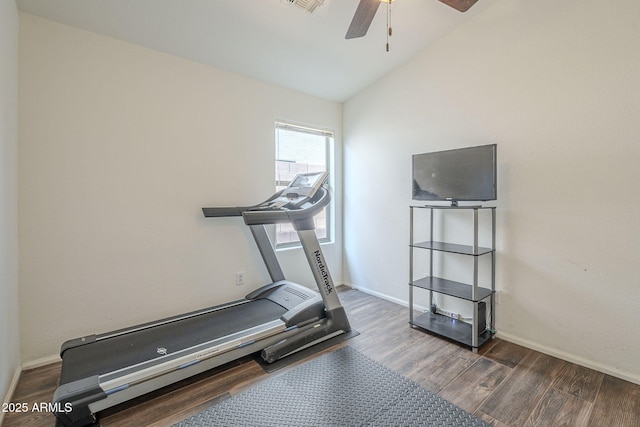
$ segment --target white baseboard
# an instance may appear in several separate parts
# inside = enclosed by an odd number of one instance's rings
[[[410,306],[407,301],[397,298],[372,290],[366,288],[362,288],[349,283],[340,283],[343,285],[377,297],[397,304],[406,307]],[[428,311],[428,307],[416,304],[415,303],[414,308],[424,312]]]
[[[22,366],[22,370],[28,370],[37,368],[55,363],[62,361],[58,355],[52,355],[54,356],[49,356],[31,361],[23,363]]]
[[[560,350],[547,347],[541,344],[518,337],[514,335],[502,332],[498,330],[496,336],[502,339],[545,354],[588,368],[640,385],[640,376],[619,370],[581,357],[573,354],[564,352]],[[386,300],[396,303],[408,308],[408,302],[379,292],[364,288],[359,287],[352,284],[343,283],[343,285]],[[427,312],[427,308],[416,305],[415,308]]]
[[[600,372],[640,385],[640,376],[635,375],[622,371],[616,369],[579,356],[556,349],[551,348],[538,343],[527,340],[498,330],[496,336],[502,339],[545,354]]]
[[[11,403],[11,400],[14,394],[20,378],[22,371],[22,367],[18,366],[15,371],[12,380],[9,385],[7,392],[3,400],[3,405]],[[5,413],[2,411],[0,411],[0,427],[3,423]]]

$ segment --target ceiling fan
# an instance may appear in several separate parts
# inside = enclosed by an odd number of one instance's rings
[[[381,2],[390,3],[394,0],[360,0],[352,21],[345,36],[346,39],[349,39],[362,37],[366,34],[371,23]],[[476,0],[438,0],[441,2],[461,12],[465,12],[478,1]]]

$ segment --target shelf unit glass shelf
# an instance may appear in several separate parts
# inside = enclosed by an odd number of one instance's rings
[[[485,247],[478,247],[476,252],[474,251],[474,247],[470,245],[465,245],[442,242],[434,241],[427,241],[423,242],[415,243],[411,245],[415,248],[427,249],[444,252],[455,253],[464,255],[479,256],[493,252],[493,249]]]
[[[427,312],[415,317],[411,323],[413,325],[461,343],[473,348],[472,335],[472,325],[446,316],[436,314]],[[492,334],[489,330],[479,333],[477,346],[479,347],[491,338]]]
[[[412,286],[418,287],[424,289],[466,300],[475,302],[483,300],[494,294],[491,289],[481,287],[477,287],[477,293],[474,299],[472,295],[472,286],[462,283],[442,278],[430,276],[413,281]]]

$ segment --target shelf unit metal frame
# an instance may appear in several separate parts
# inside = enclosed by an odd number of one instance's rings
[[[496,241],[496,207],[471,206],[443,206],[427,205],[425,206],[410,206],[410,244],[409,323],[414,327],[418,327],[455,340],[472,347],[473,352],[477,352],[479,347],[495,335],[495,263]],[[463,245],[434,241],[434,210],[473,210],[473,245]],[[436,251],[440,252],[461,254],[473,257],[473,278],[471,284],[457,282],[433,276],[433,256]],[[472,322],[469,331],[463,333],[459,331],[468,329],[468,325],[441,315],[431,313],[434,292],[473,302]],[[429,240],[421,242],[415,242],[414,231],[414,209],[429,209]],[[479,247],[479,214],[480,210],[491,210],[491,248]],[[429,276],[414,280],[414,249],[424,249],[429,250]],[[418,287],[429,291],[429,311],[418,318],[414,317],[414,287]],[[479,287],[479,256],[490,255],[491,259],[491,273],[490,288]],[[485,331],[479,331],[478,319],[479,321],[478,303],[489,298],[490,312],[487,321],[487,327]]]

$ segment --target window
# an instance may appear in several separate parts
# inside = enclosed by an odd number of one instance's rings
[[[275,184],[278,191],[285,188],[291,181],[296,174],[330,170],[330,154],[333,141],[333,133],[325,130],[308,128],[280,122],[276,122],[275,129]],[[296,246],[299,240],[296,232],[291,224],[277,224],[276,229],[276,247]],[[314,218],[316,227],[315,232],[320,242],[330,241],[330,205]]]

